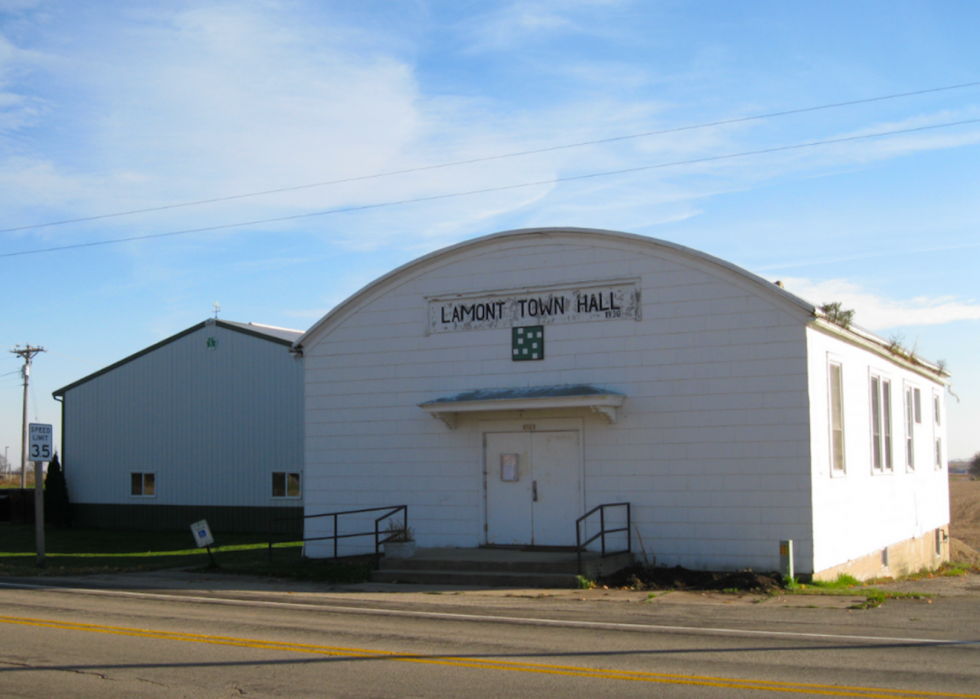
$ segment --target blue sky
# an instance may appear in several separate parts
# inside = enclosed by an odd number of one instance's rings
[[[6,229],[277,189],[980,81],[980,3],[964,2],[513,2],[59,2],[0,0],[0,228]],[[774,280],[815,303],[838,300],[857,311],[857,323],[887,338],[900,337],[928,360],[947,360],[959,400],[948,397],[950,457],[966,457],[980,450],[980,307],[975,280],[980,264],[980,123],[565,182],[555,179],[980,119],[980,86],[810,112],[149,213],[0,233],[0,270],[4,291],[0,345],[40,344],[50,351],[35,360],[31,419],[59,423],[51,391],[205,319],[217,300],[224,318],[305,329],[341,300],[386,271],[436,248],[496,231],[535,226],[597,227],[653,236],[702,250]],[[12,253],[550,181],[540,185],[118,244],[16,256]],[[5,352],[0,365],[0,445],[19,461],[21,393],[17,358]]]

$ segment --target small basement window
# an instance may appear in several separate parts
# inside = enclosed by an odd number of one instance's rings
[[[277,498],[299,498],[301,495],[301,477],[299,472],[272,472],[272,497]]]
[[[131,496],[142,497],[155,497],[155,473],[149,472],[131,472]]]

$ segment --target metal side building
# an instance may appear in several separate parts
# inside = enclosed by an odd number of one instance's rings
[[[54,392],[54,397],[62,402],[62,457],[76,526],[139,529],[181,529],[205,517],[216,532],[267,532],[272,518],[303,513],[303,363],[290,353],[291,344],[302,332],[258,324],[209,319]]]

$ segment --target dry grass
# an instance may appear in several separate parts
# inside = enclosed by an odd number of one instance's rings
[[[0,475],[0,488],[20,488],[20,478],[19,467],[16,473]],[[34,479],[33,468],[29,468],[27,474],[27,488],[33,488],[34,484]]]
[[[980,504],[980,481],[950,479],[950,517],[951,555],[953,562],[972,565],[980,565]]]

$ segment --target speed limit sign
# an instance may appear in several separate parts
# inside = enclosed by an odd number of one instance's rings
[[[53,452],[53,428],[51,424],[29,423],[29,460],[37,462],[50,462]]]

